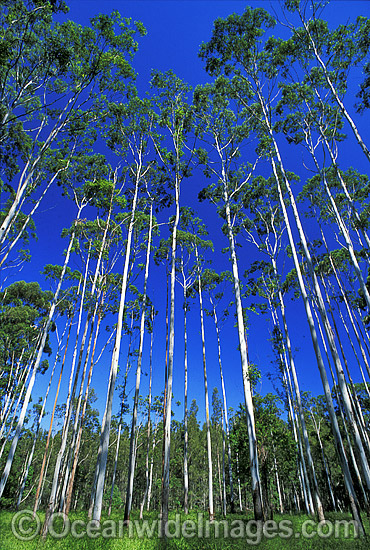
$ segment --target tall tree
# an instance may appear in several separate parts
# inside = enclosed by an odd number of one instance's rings
[[[168,515],[170,480],[170,452],[171,430],[171,413],[174,357],[175,303],[176,262],[177,242],[177,234],[180,215],[180,188],[184,178],[190,175],[190,157],[185,155],[187,151],[187,137],[191,129],[191,110],[187,102],[189,87],[170,71],[164,74],[157,72],[153,73],[151,84],[156,93],[155,100],[159,127],[165,132],[165,136],[169,141],[169,150],[164,147],[157,137],[153,136],[154,147],[167,176],[169,184],[174,194],[175,200],[175,215],[172,230],[171,240],[170,277],[170,303],[167,384],[165,398],[166,407],[164,427],[164,459],[162,497],[161,501],[162,507],[162,537],[166,534]]]

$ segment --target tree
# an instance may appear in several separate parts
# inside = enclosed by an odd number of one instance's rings
[[[235,235],[237,231],[234,227],[235,217],[233,202],[247,183],[253,172],[254,166],[243,166],[238,170],[233,163],[240,154],[240,146],[249,133],[248,121],[241,121],[240,104],[236,103],[236,113],[232,110],[229,97],[234,98],[233,92],[228,81],[221,76],[213,86],[197,87],[194,97],[199,123],[202,128],[205,141],[210,140],[213,145],[212,158],[205,150],[199,151],[199,160],[205,167],[206,176],[217,178],[218,184],[211,184],[200,193],[200,200],[208,198],[213,202],[221,204],[220,212],[225,221],[225,232],[228,236],[234,288],[239,344],[241,359],[244,393],[248,420],[252,485],[255,519],[259,521],[263,519],[262,499],[261,499],[256,437],[255,432],[253,405],[246,343],[245,338],[245,327],[242,304],[238,264],[236,250]],[[213,162],[213,154],[216,160]]]

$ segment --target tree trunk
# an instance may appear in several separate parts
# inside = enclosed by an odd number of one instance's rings
[[[131,251],[131,244],[133,236],[136,207],[138,198],[141,164],[136,175],[135,190],[132,205],[130,221],[128,231],[124,267],[122,281],[120,301],[117,322],[115,344],[112,356],[106,403],[101,433],[101,451],[96,485],[94,510],[93,511],[93,519],[100,522],[103,498],[103,494],[108,452],[110,430],[112,411],[114,390],[118,369],[118,365],[120,350],[126,292],[128,284],[128,279],[129,263]]]
[[[198,292],[199,296],[200,318],[201,330],[202,350],[203,364],[204,386],[205,402],[206,424],[207,447],[208,465],[208,494],[209,518],[211,522],[214,520],[213,487],[212,455],[211,442],[210,425],[209,404],[209,400],[207,376],[206,361],[205,336],[204,325],[203,302],[201,281],[199,259],[197,248],[195,245],[195,255],[198,266]]]
[[[154,326],[153,328],[154,320],[154,306],[152,306],[151,311],[151,330],[150,351],[149,368],[150,372],[149,377],[149,386],[148,405],[147,428],[147,447],[146,451],[145,472],[145,489],[142,501],[140,507],[140,514],[139,519],[143,519],[143,512],[146,500],[148,496],[149,486],[149,460],[150,446],[151,424],[151,412],[152,390],[152,366],[153,338]]]
[[[128,478],[124,518],[124,522],[128,523],[130,518],[135,469],[135,459],[134,446],[136,433],[136,429],[139,395],[140,388],[141,368],[142,359],[145,327],[146,306],[147,296],[147,284],[149,273],[149,268],[152,237],[153,213],[153,205],[151,202],[150,211],[150,216],[146,259],[144,281],[144,285],[142,301],[142,306],[140,326],[140,337],[137,364],[135,392],[132,418],[129,459]]]
[[[227,450],[228,460],[228,471],[230,494],[230,501],[231,513],[234,513],[235,510],[234,497],[232,467],[230,437],[228,417],[228,413],[226,395],[221,357],[220,330],[219,330],[217,314],[216,309],[213,303],[213,315],[215,324],[217,340],[218,350],[218,357],[220,372],[221,385],[223,401],[223,416],[225,421],[226,437]]]
[[[26,413],[35,381],[37,371],[40,364],[47,337],[58,301],[61,288],[66,270],[69,260],[73,244],[76,226],[80,217],[82,207],[80,207],[78,213],[67,250],[64,263],[58,284],[49,312],[48,317],[42,332],[41,342],[39,346],[36,359],[33,366],[30,380],[19,417],[18,422],[2,477],[0,483],[0,498],[1,498],[9,475],[15,452],[23,425]]]

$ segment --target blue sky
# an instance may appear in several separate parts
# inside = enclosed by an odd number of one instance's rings
[[[147,90],[152,68],[164,71],[171,69],[181,78],[193,86],[209,80],[197,55],[200,44],[210,38],[213,22],[218,17],[225,17],[234,12],[241,14],[247,5],[254,7],[263,7],[269,11],[278,10],[278,2],[255,2],[212,0],[162,0],[115,1],[81,0],[67,0],[70,10],[67,17],[84,25],[88,25],[89,19],[100,12],[108,13],[117,9],[123,16],[142,21],[147,29],[147,35],[139,40],[139,48],[133,63],[138,73],[138,88],[142,94]],[[33,260],[31,264],[24,266],[21,276],[27,280],[38,279],[43,287],[47,289],[47,283],[43,283],[39,273],[45,263],[62,263],[60,236],[61,229],[74,218],[70,204],[62,198],[58,190],[50,192],[42,204],[35,219],[39,232],[39,241],[32,244]],[[288,304],[290,326],[293,345],[297,350],[297,367],[302,389],[311,390],[314,394],[323,393],[301,302]],[[249,320],[249,349],[251,361],[262,371],[262,379],[256,390],[265,393],[273,390],[266,373],[275,369],[272,365],[273,355],[269,341],[269,330],[265,317],[251,313]],[[223,333],[223,360],[229,405],[235,408],[244,400],[236,330],[232,327],[233,311]],[[159,393],[163,385],[164,353],[164,313],[165,299],[163,273],[153,265],[149,285],[149,292],[156,296],[156,306],[159,311],[154,346],[154,392]],[[228,269],[230,265],[220,249],[228,245],[220,230],[220,224],[212,208],[197,203],[197,194],[205,183],[198,173],[186,186],[182,195],[185,203],[192,205],[207,224],[212,238],[217,241],[215,260],[215,269]],[[203,381],[198,307],[193,306],[190,314],[189,355],[189,397],[197,399],[201,419],[203,416]],[[358,15],[370,16],[370,2],[335,0],[326,9],[324,15],[334,26]],[[174,400],[183,402],[183,361],[181,287],[178,287],[176,323]],[[215,334],[212,323],[207,319],[207,360],[210,393],[214,386],[220,387]],[[101,409],[104,405],[110,362],[107,354],[93,377],[93,385],[98,396],[97,406]],[[356,154],[356,167],[363,172],[369,168],[352,147],[345,147],[341,159],[344,165],[351,165]],[[255,252],[253,248],[245,246],[239,261],[247,267]],[[367,114],[355,119],[365,136],[369,136]],[[40,378],[35,394],[42,394],[45,382]],[[147,368],[149,337],[145,346],[144,372]],[[285,159],[291,161],[291,149],[283,148]],[[148,379],[143,377],[142,394],[146,395]],[[352,84],[355,89],[361,76],[356,73]],[[122,344],[122,364],[124,364],[126,345]],[[183,407],[179,407],[176,417],[181,418]],[[133,387],[134,375],[132,371],[129,386]],[[118,400],[114,410],[118,411]]]

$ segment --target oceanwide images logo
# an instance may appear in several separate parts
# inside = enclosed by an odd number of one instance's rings
[[[131,520],[127,526],[122,519],[117,521],[108,519],[102,521],[77,519],[71,520],[64,514],[60,512],[51,515],[47,528],[47,535],[55,539],[62,539],[69,536],[75,539],[87,538],[91,539],[102,538],[107,539],[128,538],[160,538],[164,536],[170,539],[174,538],[197,539],[207,538],[224,539],[244,539],[248,545],[258,545],[262,539],[279,538],[283,539],[298,538],[310,539],[315,537],[322,538],[358,538],[358,528],[356,522],[351,520],[323,521],[318,523],[309,519],[302,522],[297,531],[297,524],[287,518],[279,521],[269,520],[263,523],[252,520],[235,519],[231,520],[215,520],[211,522],[203,517],[202,513],[198,514],[197,519],[184,519],[182,514],[176,514],[174,519],[169,519],[163,531],[160,518],[148,520]],[[11,522],[12,533],[18,540],[29,541],[41,534],[42,523],[38,516],[33,516],[32,510],[22,510],[14,515]]]

